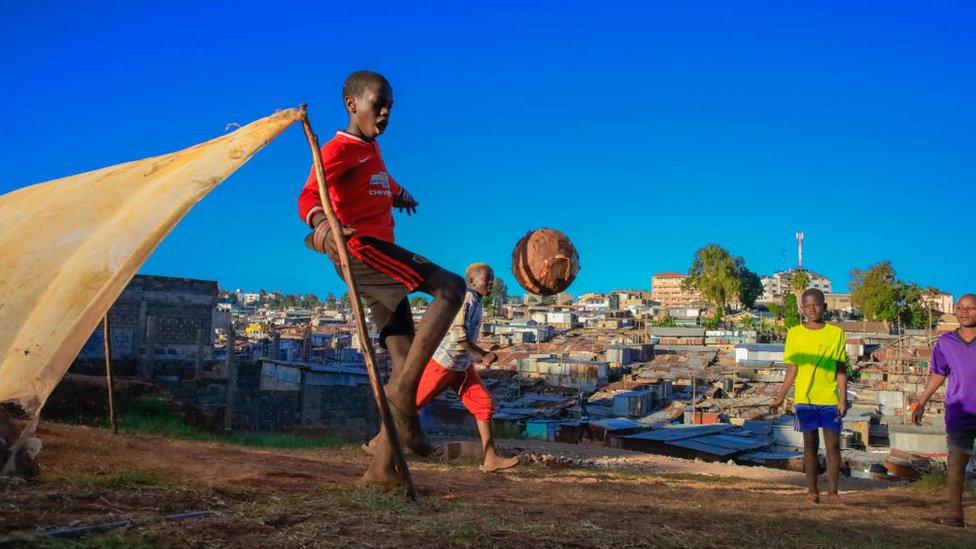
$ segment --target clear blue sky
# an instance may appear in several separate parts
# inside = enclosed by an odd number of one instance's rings
[[[552,225],[575,240],[584,268],[570,292],[649,287],[653,272],[688,269],[695,249],[712,241],[723,245],[763,275],[795,263],[794,232],[806,232],[805,264],[846,290],[849,270],[889,258],[902,278],[954,292],[976,291],[976,257],[972,237],[976,164],[976,3],[824,2],[513,3],[488,8],[408,2],[278,4],[235,2],[0,2],[0,106],[0,191],[179,149],[221,134],[228,122],[246,123],[280,109],[308,102],[316,131],[325,139],[346,122],[339,95],[343,78],[354,69],[383,71],[394,85],[396,105],[382,145],[389,171],[422,202],[417,217],[397,217],[397,241],[458,272],[475,259],[491,262],[516,292],[509,268],[512,245],[529,229]],[[295,200],[311,161],[299,126],[276,140],[196,207],[145,264],[144,273],[217,279],[223,287],[341,294],[342,284],[327,261],[302,247],[305,230],[296,213]]]

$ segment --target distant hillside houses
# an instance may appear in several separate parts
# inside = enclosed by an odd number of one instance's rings
[[[826,294],[832,293],[832,285],[830,280],[825,276],[809,270],[801,270],[796,268],[792,268],[787,270],[778,272],[761,278],[762,285],[764,291],[758,301],[766,303],[780,303],[789,294],[793,293],[792,282],[793,278],[802,271],[810,278],[806,288],[814,288],[819,289]]]

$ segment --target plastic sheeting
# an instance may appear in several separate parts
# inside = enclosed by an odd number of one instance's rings
[[[301,111],[292,108],[257,121],[221,137],[178,152],[119,165],[26,187],[0,197],[0,402],[15,401],[32,413],[38,412],[98,323],[149,255],[197,202],[301,116]]]

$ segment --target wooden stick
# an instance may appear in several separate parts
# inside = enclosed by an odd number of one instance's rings
[[[345,238],[342,228],[331,204],[327,191],[327,184],[318,139],[312,130],[307,114],[307,107],[303,104],[300,108],[303,127],[312,153],[320,198],[340,260],[341,270],[348,288],[350,303],[353,313],[358,336],[362,344],[362,349],[371,386],[380,419],[386,431],[388,440],[393,450],[394,464],[405,482],[406,496],[412,500],[416,500],[416,494],[395,426],[393,422],[388,401],[379,377],[374,352],[367,328],[360,297],[351,268]]]
[[[108,397],[108,408],[110,425],[113,433],[118,434],[118,429],[114,405],[114,401],[113,378],[111,364],[110,329],[108,314],[107,312],[103,319],[103,340],[105,360],[105,368]]]

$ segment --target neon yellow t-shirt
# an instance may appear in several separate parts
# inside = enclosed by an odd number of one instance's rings
[[[784,361],[797,367],[797,372],[794,384],[794,400],[795,404],[835,405],[839,403],[838,386],[836,378],[837,364],[849,362],[846,352],[846,336],[841,328],[826,323],[822,329],[812,330],[800,325],[791,328],[787,335],[784,356]]]

